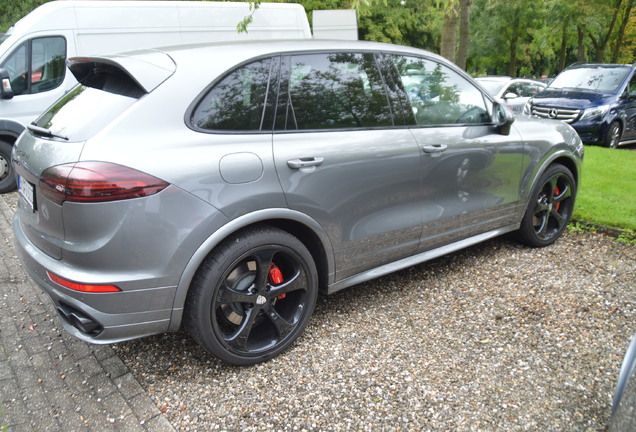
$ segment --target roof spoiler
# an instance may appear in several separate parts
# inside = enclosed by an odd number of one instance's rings
[[[142,51],[123,54],[94,57],[75,57],[67,60],[67,66],[79,82],[84,83],[92,76],[102,71],[107,71],[121,73],[125,75],[145,93],[150,93],[174,73],[176,69],[176,65],[170,56],[163,52],[151,50]]]

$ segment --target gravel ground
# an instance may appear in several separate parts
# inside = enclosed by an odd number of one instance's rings
[[[608,421],[613,391],[624,352],[636,327],[636,246],[623,244],[599,234],[569,232],[552,247],[541,249],[524,248],[504,237],[319,299],[317,309],[305,333],[289,351],[265,364],[243,368],[226,365],[205,353],[183,333],[175,333],[114,345],[116,351],[175,428],[182,430],[271,431],[427,431],[522,431],[603,431]]]

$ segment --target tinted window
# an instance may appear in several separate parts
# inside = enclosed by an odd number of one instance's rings
[[[374,56],[370,54],[350,53],[330,53],[292,56],[288,66],[288,92],[281,96],[278,109],[279,118],[282,119],[279,129],[292,130],[305,130],[347,128],[368,128],[394,125],[389,104]]]
[[[73,89],[58,101],[36,120],[36,125],[50,130],[55,134],[68,137],[69,141],[73,142],[86,140],[102,129],[134,103],[137,99],[85,86],[80,84]]]
[[[44,92],[59,86],[63,81],[65,74],[66,40],[61,37],[49,37],[45,38],[37,38],[22,44],[10,55],[2,65],[9,73],[12,88],[15,95]]]
[[[463,77],[444,65],[426,59],[402,56],[393,56],[404,89],[407,93],[416,122],[419,125],[461,124],[490,122],[490,120],[482,93],[470,82]]]
[[[228,75],[212,88],[196,107],[192,115],[192,122],[197,128],[213,130],[259,130],[263,127],[265,102],[267,98],[271,71],[274,61],[270,59],[265,59],[241,67]]]

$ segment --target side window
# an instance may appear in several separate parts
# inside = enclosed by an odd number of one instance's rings
[[[49,90],[60,85],[64,79],[65,71],[66,43],[64,38],[60,37],[51,37],[49,38],[40,38],[32,40],[31,65],[31,93],[37,93]]]
[[[22,44],[11,54],[1,66],[8,71],[14,95],[38,93],[50,90],[60,85],[65,77],[66,40],[62,37],[47,37],[33,39]]]
[[[272,65],[276,62],[272,59],[264,59],[243,66],[233,71],[214,86],[195,107],[191,119],[193,125],[198,128],[209,130],[254,131],[262,130],[264,123],[264,112],[272,71]]]
[[[463,77],[444,65],[427,59],[395,55],[394,62],[401,79],[402,85],[408,96],[415,119],[417,125],[468,124],[491,122],[482,93],[471,83]]]
[[[292,56],[289,60],[288,81],[288,91],[279,99],[278,114],[281,120],[277,128],[285,130],[303,130],[380,127],[393,125],[393,120],[384,86],[373,54],[349,53],[327,53]]]
[[[25,93],[27,89],[28,63],[27,49],[29,43],[25,42],[18,47],[5,61],[1,66],[7,70],[14,95],[20,95]]]

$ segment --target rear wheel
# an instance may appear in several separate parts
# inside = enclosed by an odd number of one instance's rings
[[[621,125],[615,121],[610,126],[606,134],[604,142],[605,146],[613,149],[617,148],[621,138],[622,130]]]
[[[558,239],[569,222],[573,211],[576,194],[576,183],[570,170],[561,164],[553,164],[543,174],[532,192],[529,204],[517,234],[518,240],[532,247],[541,247],[549,245]]]
[[[12,145],[4,140],[0,140],[0,193],[10,192],[16,188],[16,181],[13,169],[11,165],[11,159]]]
[[[267,226],[244,230],[223,243],[205,260],[193,282],[186,304],[185,325],[192,336],[202,347],[222,360],[237,365],[249,365],[268,360],[288,348],[298,337],[306,326],[315,306],[318,290],[316,269],[311,255],[301,241],[286,232]]]

